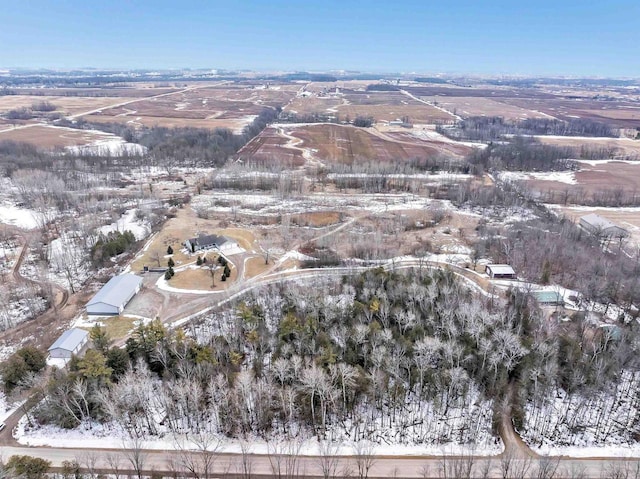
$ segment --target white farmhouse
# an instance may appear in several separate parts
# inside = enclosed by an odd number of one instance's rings
[[[89,333],[85,330],[74,328],[66,331],[48,348],[48,351],[50,358],[64,359],[66,360],[70,359],[73,355],[77,355],[82,352],[89,339]]]
[[[123,274],[125,275],[116,276],[110,279],[87,304],[86,308],[88,315],[117,315],[121,314],[127,304],[140,289],[142,282],[142,278],[132,274]]]

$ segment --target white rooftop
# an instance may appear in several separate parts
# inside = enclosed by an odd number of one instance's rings
[[[515,271],[514,270],[510,265],[504,264],[488,264],[486,268],[490,268],[493,273],[493,274],[497,274],[504,275],[504,274],[515,275]]]
[[[99,290],[87,304],[88,305],[103,303],[119,307],[128,299],[130,298],[131,294],[139,285],[142,281],[142,278],[132,274],[123,274],[112,278]]]
[[[595,213],[592,213],[581,217],[580,220],[585,222],[595,227],[605,229],[612,227],[619,227],[619,226],[607,219]]]
[[[85,330],[74,328],[66,331],[47,349],[50,351],[54,349],[63,349],[69,351],[74,351],[78,345],[84,342],[89,333]]]

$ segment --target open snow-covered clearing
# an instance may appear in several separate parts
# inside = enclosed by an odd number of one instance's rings
[[[575,172],[571,171],[551,172],[505,172],[507,171],[499,173],[499,178],[504,181],[515,181],[538,180],[559,182],[571,185],[576,185],[577,181],[575,177]]]
[[[415,127],[410,130],[411,135],[417,138],[428,141],[440,142],[464,146],[482,149],[486,148],[488,145],[485,143],[455,140],[442,135],[434,130],[430,129],[420,129]]]
[[[38,227],[38,222],[39,214],[32,210],[19,207],[14,204],[9,203],[0,204],[0,223],[4,223],[17,226],[18,227],[26,229],[34,229]]]
[[[307,213],[315,211],[324,211],[328,209],[355,210],[365,210],[373,212],[379,212],[427,208],[432,203],[431,199],[411,194],[372,194],[350,195],[317,194],[305,195],[288,198],[280,198],[274,195],[254,194],[240,194],[224,192],[219,192],[214,195],[199,195],[192,200],[192,207],[196,210],[204,210],[212,212],[238,213],[251,215],[272,216],[278,216],[284,213]]]

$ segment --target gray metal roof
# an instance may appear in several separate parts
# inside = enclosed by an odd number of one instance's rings
[[[515,275],[515,271],[514,270],[510,265],[504,264],[488,264],[486,268],[490,268],[494,275],[495,274],[499,274],[504,275],[506,274],[511,275]]]
[[[598,228],[605,229],[613,227],[621,228],[619,226],[607,219],[597,214],[593,213],[581,217],[580,220],[594,227]]]
[[[142,281],[142,278],[132,274],[123,274],[112,278],[99,290],[87,304],[88,305],[99,303],[103,303],[119,307],[128,299]]]
[[[77,347],[79,345],[84,342],[89,333],[85,330],[74,328],[64,332],[48,349],[49,351],[60,348],[69,351],[74,351]]]

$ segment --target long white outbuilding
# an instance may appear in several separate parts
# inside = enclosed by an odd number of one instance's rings
[[[88,315],[118,315],[122,313],[127,304],[141,288],[142,278],[132,274],[125,274],[111,278],[96,294],[87,304],[86,309]]]

